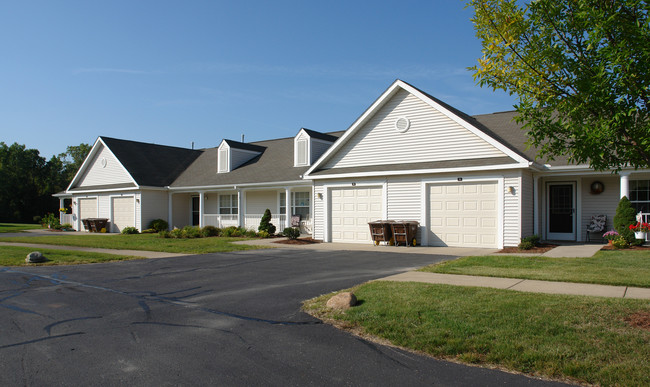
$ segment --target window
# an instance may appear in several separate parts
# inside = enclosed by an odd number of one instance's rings
[[[290,215],[294,215],[299,214],[302,220],[310,219],[310,202],[311,192],[291,192],[291,211]],[[279,210],[280,214],[286,214],[286,195],[283,191],[280,194],[280,206]]]
[[[238,198],[236,194],[231,195],[219,195],[219,214],[238,214]]]
[[[629,187],[629,198],[632,205],[636,210],[637,212],[650,213],[650,180],[630,180]]]
[[[307,140],[303,139],[299,139],[297,142],[297,165],[306,165],[308,164],[307,157]]]
[[[220,149],[218,155],[218,172],[228,172],[228,156],[229,152],[228,149]]]
[[[191,200],[192,202],[192,225],[196,226],[200,224],[200,198],[197,196],[192,196]]]

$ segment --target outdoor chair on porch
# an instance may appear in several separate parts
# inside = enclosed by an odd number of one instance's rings
[[[586,230],[587,241],[591,241],[590,233],[596,233],[601,236],[605,232],[607,216],[605,215],[595,215],[591,217],[591,221]]]
[[[301,215],[299,214],[295,214],[291,216],[291,227],[300,227]]]

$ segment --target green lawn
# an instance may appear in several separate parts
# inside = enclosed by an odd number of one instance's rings
[[[643,287],[650,287],[650,252],[638,250],[611,250],[609,251],[600,251],[591,258],[557,258],[535,257],[505,256],[480,256],[466,257],[425,267],[419,270],[429,272],[530,279],[590,283]]]
[[[157,251],[166,252],[197,254],[254,249],[259,249],[259,246],[238,245],[230,242],[248,239],[246,238],[232,238],[218,237],[187,239],[167,239],[159,238],[157,234],[143,234],[123,235],[119,234],[79,235],[62,233],[58,235],[31,237],[17,237],[1,238],[0,241],[61,245],[117,249],[123,249]]]
[[[32,229],[39,229],[43,227],[39,224],[27,224],[7,223],[0,223],[0,233],[20,232],[20,231]]]
[[[400,283],[379,281],[365,284],[352,289],[361,304],[344,313],[329,311],[324,305],[330,294],[305,302],[304,310],[320,318],[337,320],[339,325],[389,340],[393,344],[424,352],[433,356],[484,365],[494,365],[528,374],[605,385],[650,386],[650,331],[631,326],[625,319],[636,314],[650,319],[650,302],[642,300],[550,295],[518,292],[504,290],[415,283]]]
[[[142,259],[141,257],[127,256],[74,251],[61,250],[39,249],[27,247],[4,246],[0,246],[0,266],[22,266],[45,265],[77,264],[94,263],[138,259]],[[44,263],[34,264],[29,264],[25,262],[26,255],[34,251],[40,251],[49,261]]]

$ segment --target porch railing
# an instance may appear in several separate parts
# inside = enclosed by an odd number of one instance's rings
[[[230,215],[218,214],[203,214],[204,225],[210,225],[221,228],[233,226],[238,226],[239,218],[237,214]],[[247,229],[257,231],[263,214],[245,214],[243,227]],[[286,214],[272,216],[271,223],[276,226],[276,232],[280,233],[284,230],[286,223]],[[312,229],[312,222],[310,218],[306,220],[301,220],[300,224],[301,232],[310,234]]]
[[[74,217],[73,219],[73,214],[69,214],[60,212],[60,224],[68,224],[72,225],[73,223]]]
[[[257,231],[263,214],[245,214],[244,219],[244,228],[252,230]],[[281,232],[284,230],[286,222],[286,214],[272,216],[270,221],[276,228],[276,232]]]
[[[203,224],[207,226],[208,225],[214,226],[219,228],[223,228],[233,226],[238,227],[238,219],[239,219],[237,214],[203,214],[203,220],[204,220]]]

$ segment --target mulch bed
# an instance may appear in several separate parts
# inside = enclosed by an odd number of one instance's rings
[[[313,239],[311,238],[300,238],[293,240],[289,239],[283,240],[273,241],[272,243],[284,244],[297,245],[307,245],[311,244],[322,243],[322,241]]]
[[[650,246],[631,246],[624,249],[622,250],[650,250]],[[602,247],[601,250],[617,250],[611,245],[606,245]]]
[[[523,254],[521,253],[530,254],[541,254],[546,252],[558,246],[558,245],[551,244],[545,243],[541,243],[540,245],[528,250],[521,250],[517,247],[507,247],[501,250],[497,251],[497,253],[504,253]]]

